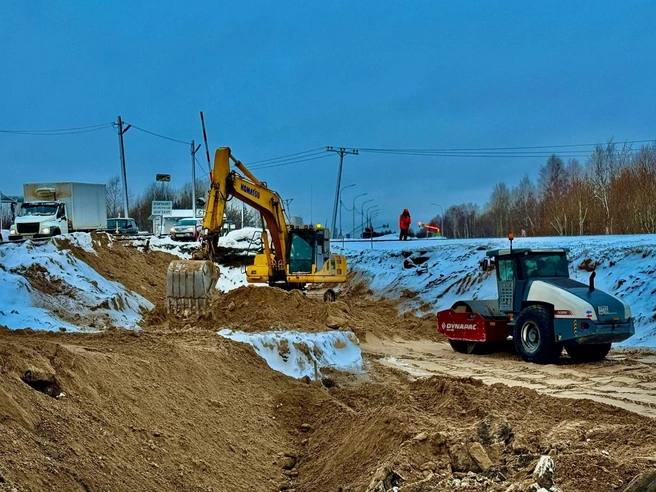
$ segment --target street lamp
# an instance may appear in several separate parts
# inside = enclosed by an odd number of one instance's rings
[[[361,203],[361,233],[364,232],[364,205],[367,203],[374,201],[374,199],[372,198],[366,200]]]
[[[342,202],[340,197],[339,211],[339,236],[337,237],[343,237],[342,232]],[[341,187],[340,196],[344,196],[342,194],[345,189],[351,188],[356,186],[356,184],[350,184],[348,185]]]
[[[441,209],[441,233],[444,238],[444,217],[445,213],[444,212],[444,208],[442,205],[435,203],[431,203],[431,205],[438,207]]]
[[[369,224],[370,220],[370,215],[371,211],[377,210],[379,208],[377,204],[375,204],[368,207],[365,215],[367,218],[366,223]]]
[[[365,192],[355,196],[353,199],[352,206],[352,228],[351,235],[354,236],[355,234],[356,227],[355,226],[355,221],[356,207],[355,203],[356,199],[366,195],[369,193]]]

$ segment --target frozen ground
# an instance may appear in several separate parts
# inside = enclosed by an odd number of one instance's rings
[[[251,345],[259,356],[263,358],[272,369],[295,378],[307,377],[318,379],[321,375],[321,369],[326,368],[351,372],[363,372],[363,362],[358,340],[354,333],[346,331],[314,332],[282,331],[275,331],[252,333],[224,329],[218,332],[219,336]]]
[[[425,303],[435,312],[450,307],[457,299],[496,299],[496,282],[493,275],[480,273],[478,262],[484,257],[486,249],[509,247],[506,239],[483,239],[461,240],[426,239],[407,241],[334,241],[331,246],[334,252],[342,252],[347,256],[350,269],[366,278],[372,290],[381,296],[403,298],[408,308],[417,309]],[[596,286],[629,302],[636,320],[636,335],[622,344],[628,346],[656,347],[656,235],[517,238],[513,247],[564,247],[569,249],[570,271],[573,278],[588,283],[589,273],[577,268],[582,261],[589,258],[598,263]],[[405,254],[422,264],[411,268],[404,268]]]
[[[143,297],[126,289],[122,284],[105,279],[88,265],[74,256],[66,248],[59,249],[55,243],[65,239],[89,252],[94,250],[89,234],[75,233],[49,242],[36,244],[29,241],[24,243],[3,245],[0,250],[0,324],[11,329],[32,328],[36,329],[77,331],[82,330],[91,331],[113,326],[132,329],[136,327],[143,309],[150,309],[154,306]]]

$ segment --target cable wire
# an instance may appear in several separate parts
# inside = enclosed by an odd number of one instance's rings
[[[290,162],[274,163],[266,165],[255,166],[250,169],[258,170],[274,168],[296,164],[303,163],[320,159],[324,159],[333,156],[331,154],[318,155],[320,156],[311,157],[303,159],[298,159]]]
[[[0,133],[23,135],[46,136],[68,135],[93,132],[112,127],[112,123],[104,123],[102,124],[90,125],[86,126],[66,128],[56,129],[21,130],[9,129],[1,129]]]
[[[292,157],[299,156],[310,153],[314,153],[319,150],[323,150],[325,147],[317,147],[303,151],[290,154],[283,155],[276,157],[258,160],[250,162],[250,165],[264,163],[281,160],[285,160]]]
[[[191,145],[191,142],[185,141],[172,137],[157,133],[143,128],[136,125],[132,123],[127,123],[137,130],[151,135],[160,138],[187,145]]]

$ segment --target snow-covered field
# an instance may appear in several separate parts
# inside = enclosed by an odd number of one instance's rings
[[[496,299],[496,280],[492,274],[482,274],[478,265],[488,249],[507,248],[509,243],[506,239],[482,239],[460,240],[426,239],[405,241],[332,241],[333,252],[346,254],[351,270],[364,276],[375,293],[385,297],[402,298],[409,309],[416,309],[426,302],[434,312],[449,307],[458,299]],[[518,238],[514,242],[514,247],[569,248],[570,276],[587,284],[590,273],[577,267],[582,261],[589,258],[598,263],[596,281],[597,287],[621,298],[630,304],[636,320],[636,335],[622,344],[628,346],[656,347],[656,235]],[[405,254],[422,264],[404,269]]]
[[[152,309],[153,305],[143,297],[126,289],[122,284],[107,280],[88,265],[74,256],[66,249],[58,249],[56,240],[39,244],[29,242],[5,245],[0,250],[0,324],[11,329],[29,328],[52,331],[64,329],[68,331],[92,331],[112,326],[134,329],[141,318],[142,309]],[[76,233],[62,237],[89,252],[93,252],[93,245],[89,234]]]

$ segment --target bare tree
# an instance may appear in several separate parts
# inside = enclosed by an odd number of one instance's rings
[[[113,176],[106,184],[106,208],[108,217],[118,217],[121,211],[122,206],[121,205],[122,188],[120,178],[117,176]]]

